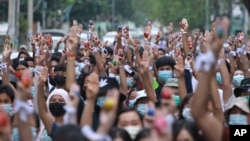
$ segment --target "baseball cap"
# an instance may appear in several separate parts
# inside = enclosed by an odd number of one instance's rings
[[[228,108],[226,109],[226,113],[227,112],[235,106],[239,108],[245,112],[248,113],[250,113],[250,110],[248,106],[248,101],[243,97],[239,97],[235,98],[231,103],[230,102]]]
[[[234,94],[237,98],[238,97],[240,96],[242,91],[244,90],[248,90],[250,87],[250,78],[246,78],[242,80],[240,86],[234,89]]]
[[[135,99],[135,101],[137,101],[141,98],[147,97],[146,91],[144,90],[139,90],[141,91],[137,91],[137,95]]]
[[[27,46],[23,44],[21,46],[20,44],[20,49],[25,49],[26,51],[27,47]]]

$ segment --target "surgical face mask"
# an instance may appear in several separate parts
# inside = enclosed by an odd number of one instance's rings
[[[120,76],[116,75],[118,76],[115,76],[116,79],[119,85],[120,85]]]
[[[247,116],[239,114],[230,114],[229,117],[229,125],[248,125],[248,121]]]
[[[12,129],[12,132],[11,137],[13,141],[20,141],[18,127],[17,129],[16,127]],[[35,139],[37,135],[37,132],[35,127],[30,127],[30,131],[31,129],[33,139]]]
[[[138,104],[137,107],[137,111],[143,116],[146,114],[147,110],[147,104]]]
[[[104,96],[102,97],[98,97],[96,103],[96,104],[98,107],[102,107],[106,99],[106,97]]]
[[[236,75],[238,76],[233,76],[233,84],[238,87],[239,87],[241,82],[244,78],[244,76],[242,75]]]
[[[142,127],[134,126],[129,126],[125,127],[125,130],[127,131],[133,141],[135,139],[136,135],[140,132],[141,128]]]
[[[175,102],[176,107],[179,107],[181,102],[180,96],[178,95],[173,95],[173,99]]]
[[[80,72],[78,67],[75,67],[75,74],[76,76],[80,76],[81,74],[81,72]]]
[[[216,75],[216,79],[218,84],[221,85],[223,84],[222,77],[220,72],[217,72]]]
[[[133,85],[133,78],[132,77],[128,77],[127,76],[126,81],[128,87],[132,87]]]
[[[173,72],[172,71],[164,70],[162,71],[158,71],[158,75],[161,82],[164,83],[170,78],[173,78]]]
[[[82,61],[81,63],[77,63],[79,64],[77,65],[79,70],[79,72],[83,72],[82,71],[86,64],[85,65]]]
[[[136,101],[136,99],[132,99],[134,100],[129,100],[129,107],[134,107],[134,105]]]
[[[182,112],[182,114],[185,119],[189,121],[194,121],[193,117],[191,113],[191,109],[187,107],[185,107]]]
[[[29,67],[29,71],[33,74],[35,69],[33,67]]]
[[[36,91],[35,86],[32,86],[30,90],[30,93],[33,98],[36,94]]]
[[[11,104],[2,104],[0,105],[10,117],[11,116],[14,114],[13,109]]]

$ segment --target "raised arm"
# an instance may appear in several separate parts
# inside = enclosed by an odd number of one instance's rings
[[[54,120],[52,116],[49,112],[47,108],[46,103],[44,92],[45,83],[47,82],[48,73],[48,69],[47,68],[43,68],[43,69],[39,78],[38,83],[38,88],[37,92],[38,96],[38,112],[39,116],[41,119],[49,135],[51,132]]]

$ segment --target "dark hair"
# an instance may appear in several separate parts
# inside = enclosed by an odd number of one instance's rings
[[[158,48],[159,51],[162,51],[165,55],[166,51],[162,48]]]
[[[193,95],[194,94],[189,94],[185,96],[185,97],[181,102],[181,104],[179,110],[179,119],[185,119],[182,114],[183,110],[184,109],[186,104],[189,102]]]
[[[55,52],[57,53],[53,53],[51,57],[50,61],[55,61],[59,63],[61,57],[61,53],[59,52]]]
[[[31,57],[27,57],[23,60],[25,61],[28,62],[26,61],[30,61],[34,62],[34,59]]]
[[[135,141],[140,141],[142,139],[150,137],[150,129],[146,128],[143,128],[136,136],[134,140]]]
[[[19,59],[22,54],[23,54],[27,56],[27,57],[31,57],[30,56],[27,52],[23,51],[20,51],[18,55],[18,57]]]
[[[84,141],[85,139],[81,132],[81,128],[75,125],[64,125],[60,127],[56,130],[55,131],[52,135],[52,137],[53,141]]]
[[[158,58],[155,63],[156,68],[158,69],[163,66],[169,65],[173,70],[175,65],[176,64],[173,58],[174,57],[167,56],[163,56],[159,58]]]
[[[117,116],[116,117],[115,126],[117,126],[119,118],[121,114],[131,112],[135,112],[139,117],[142,124],[143,124],[142,119],[143,121],[143,117],[141,115],[135,108],[129,107],[130,108],[125,108],[119,111],[118,112]]]
[[[25,61],[18,61],[15,67],[13,68],[16,70],[18,66],[18,65],[22,65],[26,67],[27,68],[29,68],[29,66],[27,62]]]
[[[230,64],[227,60],[225,62],[227,70],[229,74],[231,73],[231,69]]]
[[[105,48],[107,51],[108,55],[112,55],[111,56],[113,55],[113,51],[112,48],[108,47],[105,47]]]
[[[124,129],[118,128],[114,128],[110,131],[110,135],[113,141],[115,138],[121,138],[125,141],[132,141],[132,140],[130,136],[126,130]]]
[[[66,64],[58,64],[56,67],[55,65],[54,72],[61,71],[66,72]]]
[[[204,140],[200,134],[199,135],[199,131],[197,127],[194,122],[192,122],[182,119],[178,120],[177,120],[173,123],[172,128],[173,126],[173,141],[175,141],[177,138],[180,132],[184,129],[186,129],[188,132],[192,137],[195,141],[202,141]]]
[[[89,60],[90,64],[95,65],[96,65],[96,61],[94,56],[93,55],[89,55]]]
[[[15,94],[13,89],[8,85],[0,85],[0,94],[6,93],[9,97],[10,98],[12,103],[14,102]]]

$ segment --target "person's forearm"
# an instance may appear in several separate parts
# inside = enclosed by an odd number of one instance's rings
[[[122,64],[120,67],[119,65],[119,69],[120,81],[121,81],[120,86],[120,92],[126,95],[127,93],[127,89],[128,91],[126,80],[126,76],[125,72],[124,67]]]
[[[147,83],[150,82],[151,82],[150,77],[150,75],[148,71],[144,72],[142,75],[141,73],[142,77],[142,81],[147,94],[149,100],[155,103],[157,101],[154,89],[153,90],[153,86],[152,83]]]
[[[68,58],[67,60],[66,75],[66,89],[69,90],[70,90],[70,88],[71,84],[75,83],[76,79],[75,81],[75,71],[72,71],[72,68],[75,68],[75,59],[74,57],[72,58]]]
[[[223,84],[223,97],[224,103],[227,103],[228,99],[230,98],[232,94],[231,83],[230,76],[226,66],[225,60],[224,60],[222,61],[221,62],[220,67],[221,73]]]
[[[224,120],[223,110],[222,112],[222,107],[219,95],[217,84],[215,76],[212,77],[211,86],[211,93],[213,105],[214,113],[214,115],[222,124]]]
[[[37,102],[38,106],[38,111],[39,115],[43,115],[44,112],[48,112],[47,109],[46,103],[44,95],[44,85],[38,85],[37,89],[38,87],[37,94],[38,95],[37,98],[38,98]]]
[[[87,100],[87,101],[82,112],[84,114],[82,114],[80,123],[82,127],[86,125],[89,125],[91,128],[92,124],[93,116],[95,104],[95,100],[89,99],[91,100]]]
[[[20,117],[20,112],[18,112],[16,116],[18,117],[17,119],[17,123],[18,131],[20,136],[19,137],[20,141],[33,141],[32,132],[31,134],[30,124],[21,120]],[[29,117],[32,116],[31,114]]]
[[[10,59],[8,58],[3,58],[3,63],[6,63],[6,67],[3,71],[2,69],[3,74],[2,79],[2,84],[7,85],[11,84],[10,83],[9,77],[9,73],[10,69],[9,71],[10,63]]]
[[[184,51],[184,57],[186,58],[187,55],[189,51],[188,42],[188,34],[187,33],[183,33],[182,36],[182,40]]]
[[[185,83],[185,79],[184,75],[180,77],[178,81],[179,87],[178,86],[179,94],[182,101],[186,96],[187,94],[186,84]]]
[[[102,60],[101,57],[100,53],[98,52],[93,53],[94,56],[96,61],[99,75],[104,76],[106,76],[107,75],[103,64],[101,60]]]

